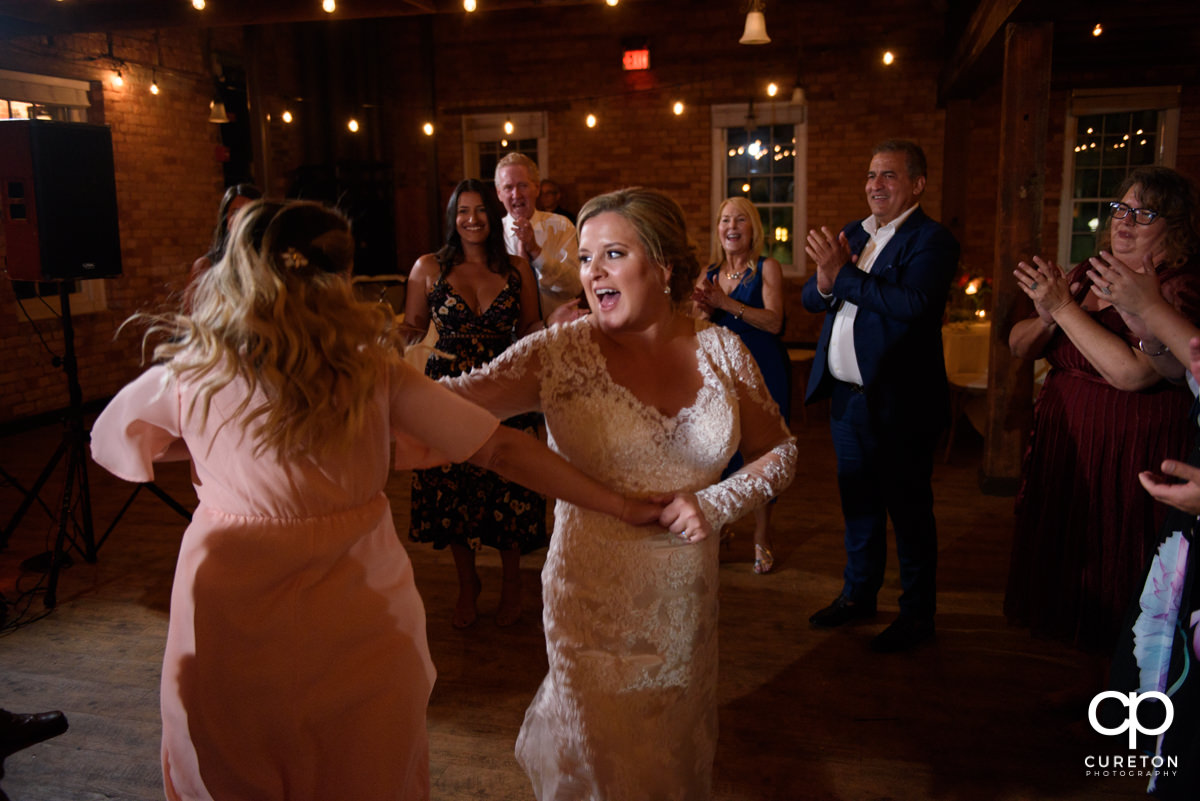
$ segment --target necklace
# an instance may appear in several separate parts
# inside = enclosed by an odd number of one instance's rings
[[[747,269],[746,267],[741,270],[736,272],[732,272],[726,271],[725,274],[726,279],[731,280],[740,280],[742,276],[746,273]]]

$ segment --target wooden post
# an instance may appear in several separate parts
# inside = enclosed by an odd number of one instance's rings
[[[1053,23],[1009,24],[1005,27],[996,220],[995,255],[993,267],[993,299],[988,388],[988,422],[980,485],[986,493],[1013,494],[1019,484],[1022,456],[1032,422],[1033,362],[1013,358],[1008,346],[1008,335],[1012,325],[1033,313],[1031,303],[1017,285],[1012,272],[1018,261],[1042,253],[1042,231],[1046,141],[1052,59]]]

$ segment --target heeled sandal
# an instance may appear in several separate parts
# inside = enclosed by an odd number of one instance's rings
[[[769,573],[773,569],[774,563],[774,557],[770,548],[755,544],[755,557],[753,569],[755,573],[760,575]]]

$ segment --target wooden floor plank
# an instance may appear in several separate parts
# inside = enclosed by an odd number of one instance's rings
[[[934,644],[907,655],[879,656],[867,651],[867,641],[894,617],[899,586],[892,558],[877,620],[841,630],[814,631],[806,618],[838,594],[843,564],[841,521],[827,424],[813,410],[797,427],[802,462],[795,483],[774,507],[777,570],[768,576],[753,575],[750,520],[739,522],[731,547],[721,549],[720,734],[714,780],[716,801],[885,801],[1059,799],[1073,801],[1137,798],[1144,790],[1141,779],[1084,778],[1083,755],[1113,752],[1112,742],[1090,730],[1081,711],[1050,707],[1046,699],[1065,688],[1087,689],[1093,662],[1082,655],[1007,625],[1001,611],[1012,525],[1012,499],[983,496],[976,487],[981,445],[973,432],[960,431],[950,463],[934,471],[940,541],[938,634]],[[8,758],[3,786],[15,801],[160,800],[158,683],[173,564],[185,522],[156,497],[142,491],[90,565],[79,558],[60,574],[59,605],[52,614],[0,637],[0,707],[26,712],[62,708],[72,724],[67,734]],[[531,800],[528,782],[512,755],[522,716],[546,669],[538,581],[544,551],[523,559],[525,614],[515,627],[495,626],[501,566],[493,551],[478,559],[484,586],[477,625],[461,631],[449,626],[458,588],[450,553],[406,543],[426,605],[430,646],[440,675],[428,708],[434,799]],[[20,570],[21,561],[46,549],[57,527],[35,506],[0,556],[0,591],[11,601],[40,578]],[[4,438],[0,466],[28,488],[58,443],[59,432],[46,428]],[[107,528],[133,489],[92,466],[89,474],[97,534]],[[169,465],[158,474],[158,485],[190,507],[194,502],[186,465]],[[408,521],[408,475],[396,474],[388,488],[402,534]],[[8,520],[22,497],[13,487],[0,485],[0,522]],[[62,479],[54,479],[42,494],[49,506],[58,502]]]

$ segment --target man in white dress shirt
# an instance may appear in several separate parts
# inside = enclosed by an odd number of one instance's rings
[[[536,163],[520,153],[510,153],[500,160],[495,171],[496,191],[507,212],[503,222],[504,235],[508,253],[527,259],[538,278],[543,319],[548,317],[555,309],[578,296],[582,290],[579,274],[576,229],[568,218],[538,210],[536,204],[540,188],[540,176]]]

